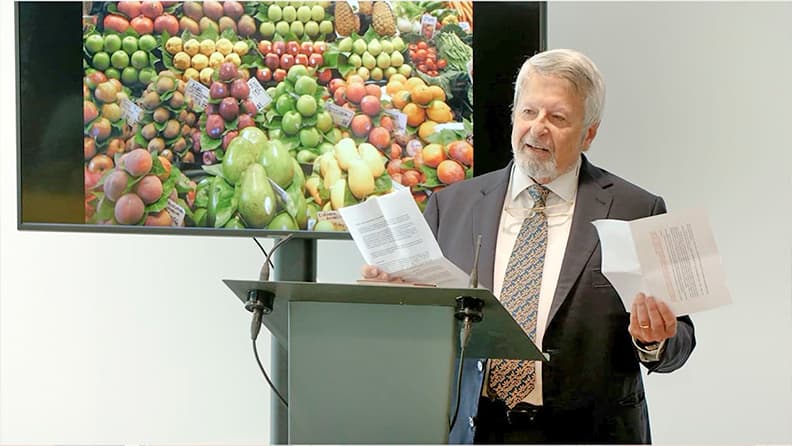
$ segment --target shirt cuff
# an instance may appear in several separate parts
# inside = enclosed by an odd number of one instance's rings
[[[634,345],[638,352],[639,359],[643,362],[655,362],[660,360],[660,357],[664,349],[666,343],[666,339],[656,344],[652,344],[651,346],[641,346],[638,342],[636,338],[632,337],[632,341]]]

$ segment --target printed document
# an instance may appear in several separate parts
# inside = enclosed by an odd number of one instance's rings
[[[609,220],[597,220],[591,223],[597,228],[601,244],[602,258],[602,272],[616,289],[628,312],[635,296],[640,292],[665,301],[677,316],[714,308],[731,303],[720,258],[706,213],[699,210],[693,210],[659,215],[631,221]]]
[[[381,270],[415,284],[432,284],[439,287],[468,288],[469,276],[444,257],[428,225],[410,194],[406,188],[389,194],[370,198],[359,204],[339,209],[348,230],[367,264],[376,266]]]

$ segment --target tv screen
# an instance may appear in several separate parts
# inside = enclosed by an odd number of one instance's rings
[[[279,235],[291,233],[304,237],[344,238],[348,236],[336,210],[406,186],[422,208],[431,194],[456,182],[503,167],[511,157],[509,135],[513,79],[523,59],[545,48],[545,4],[532,2],[467,2],[362,1],[217,1],[16,2],[19,220],[20,229],[230,235]]]

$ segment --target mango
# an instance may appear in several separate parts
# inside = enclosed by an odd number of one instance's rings
[[[385,159],[377,148],[368,143],[362,143],[358,148],[360,157],[366,164],[375,178],[377,178],[383,174],[385,170]]]
[[[360,158],[359,152],[355,143],[351,138],[343,138],[335,145],[334,149],[335,157],[338,161],[339,167],[344,170],[348,170],[350,162]]]
[[[330,202],[332,205],[332,209],[339,209],[344,207],[344,203],[345,193],[347,187],[347,183],[344,178],[340,178],[334,182],[330,188]]]
[[[241,180],[238,206],[238,210],[248,227],[255,228],[264,228],[271,222],[275,215],[276,211],[276,198],[268,177],[267,172],[264,166],[257,163],[253,163],[248,166]]]
[[[294,175],[294,169],[291,156],[288,149],[278,140],[269,140],[264,143],[263,148],[258,161],[266,169],[266,173],[273,181],[284,189],[288,187],[291,182]]]
[[[305,185],[305,189],[309,192],[315,203],[316,203],[320,206],[324,204],[324,201],[321,197],[319,190],[319,188],[322,182],[321,178],[317,176],[311,176],[306,180]]]
[[[255,146],[249,140],[237,135],[237,138],[232,139],[227,148],[222,163],[222,172],[224,177],[231,185],[235,185],[240,179],[243,172],[247,169],[249,165],[257,161]]]
[[[323,167],[322,169],[324,182],[324,186],[329,189],[336,183],[338,179],[342,178],[343,173],[336,159],[332,157],[327,157],[323,163]]]
[[[348,173],[348,177],[349,189],[356,198],[363,199],[372,193],[375,189],[375,182],[374,177],[367,163],[362,160],[355,160],[350,166]]]

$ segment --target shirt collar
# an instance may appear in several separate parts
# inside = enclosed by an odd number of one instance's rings
[[[583,157],[579,156],[573,169],[561,175],[549,183],[544,185],[552,192],[566,202],[570,203],[573,201],[576,194],[580,169]],[[513,203],[520,194],[530,186],[536,182],[525,174],[513,163],[510,181],[510,198]]]

